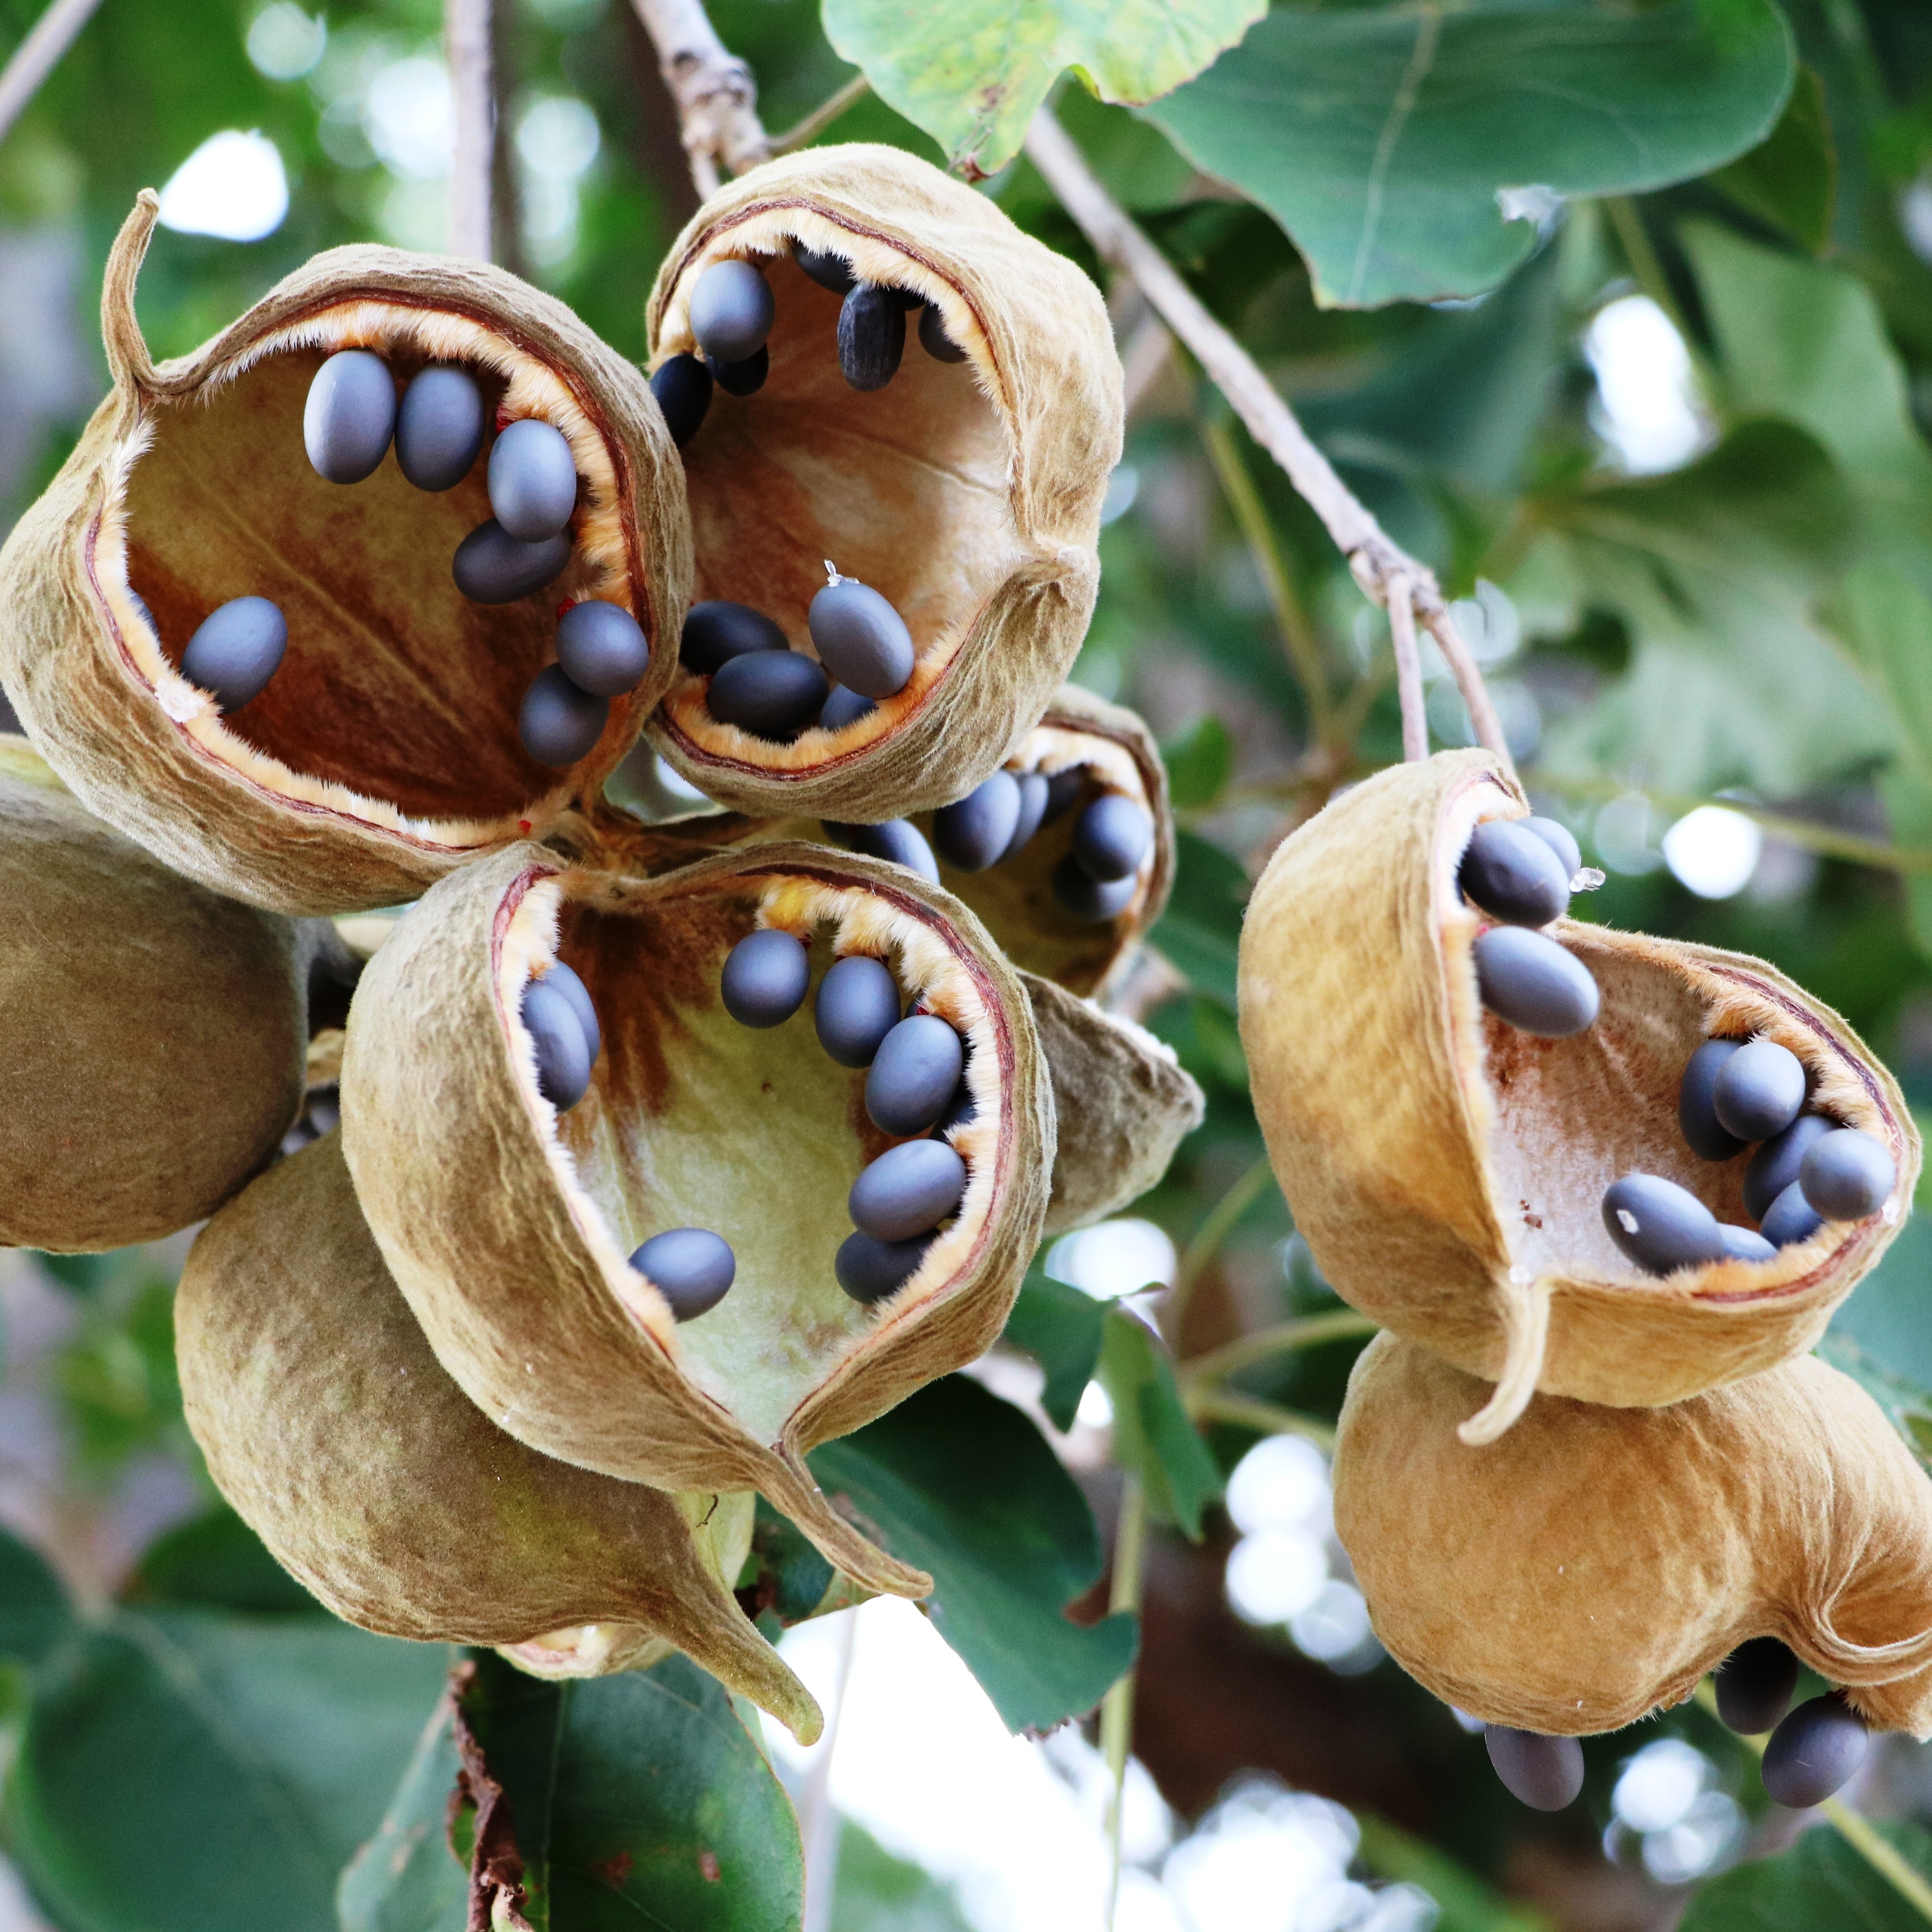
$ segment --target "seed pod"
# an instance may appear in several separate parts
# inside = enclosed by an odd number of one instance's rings
[[[0,1063],[5,1066],[6,1102],[0,1111],[0,1244],[66,1251],[106,1250],[160,1238],[212,1214],[273,1156],[302,1105],[310,962],[332,937],[320,921],[298,924],[227,900],[172,874],[143,850],[87,814],[22,740],[0,736],[0,890],[9,910],[0,932]]]
[[[598,1475],[539,1455],[496,1426],[443,1371],[393,1282],[358,1209],[337,1136],[329,1136],[264,1175],[201,1232],[183,1271],[175,1310],[186,1416],[218,1486],[282,1564],[335,1613],[367,1629],[418,1640],[493,1645],[542,1676],[580,1675],[639,1666],[668,1641],[807,1739],[820,1729],[817,1705],[740,1610],[730,1588],[750,1545],[751,1496],[671,1493]]]
[[[854,145],[814,148],[751,170],[700,208],[668,254],[646,310],[652,368],[694,350],[689,312],[697,286],[712,265],[737,260],[762,266],[775,302],[767,379],[755,394],[712,411],[683,448],[702,597],[746,603],[781,624],[796,650],[808,648],[807,610],[825,580],[824,562],[876,590],[908,626],[917,654],[909,682],[836,733],[817,727],[785,746],[760,740],[712,714],[698,677],[679,676],[649,727],[654,742],[679,773],[723,805],[771,815],[858,823],[934,808],[964,795],[996,769],[1046,707],[1084,636],[1096,588],[1099,510],[1122,437],[1119,364],[1099,293],[1076,267],[1022,232],[988,199],[902,151]],[[841,296],[801,268],[794,244],[846,262],[862,282],[906,292],[930,306],[969,367],[909,355],[883,387],[855,391],[840,369]],[[904,315],[889,304],[877,319],[882,330],[902,337]]]
[[[1612,1405],[1666,1403],[1762,1370],[1813,1345],[1834,1309],[1893,1238],[1918,1172],[1919,1138],[1898,1086],[1844,1021],[1762,962],[1717,950],[1559,920],[1547,934],[1589,971],[1601,995],[1598,1018],[1568,1039],[1532,1038],[1482,1007],[1472,953],[1486,923],[1456,886],[1462,850],[1478,822],[1524,814],[1522,795],[1484,752],[1459,752],[1388,770],[1346,793],[1282,844],[1252,893],[1240,944],[1240,1022],[1256,1103],[1275,1172],[1318,1268],[1340,1293],[1378,1321],[1496,1385],[1468,1439],[1492,1440],[1537,1388]],[[1600,1210],[1610,1184],[1631,1172],[1676,1182],[1726,1222],[1744,1226],[1745,1153],[1710,1162],[1687,1146],[1678,1121],[1679,1089],[1694,1054],[1708,1039],[1763,1034],[1804,1063],[1814,1108],[1878,1139],[1898,1162],[1899,1186],[1876,1216],[1826,1230],[1762,1264],[1729,1258],[1655,1278],[1618,1253]]]
[[[973,1359],[997,1337],[1039,1237],[1054,1147],[1052,1103],[1024,988],[967,909],[900,869],[824,847],[773,844],[722,852],[649,879],[526,845],[490,857],[442,881],[402,920],[364,972],[352,1012],[342,1072],[344,1148],[370,1228],[441,1362],[486,1414],[534,1449],[604,1473],[672,1490],[760,1490],[848,1575],[870,1588],[920,1595],[927,1580],[877,1551],[818,1492],[802,1458],[813,1445],[860,1426],[933,1377]],[[838,1066],[819,1045],[808,1006],[772,1028],[744,1027],[723,1007],[720,976],[731,949],[758,926],[806,938],[819,973],[841,948],[888,958],[906,990],[968,1042],[976,1118],[951,1135],[969,1177],[960,1211],[896,1296],[867,1309],[842,1291],[834,1270],[851,1184],[886,1142],[863,1114],[864,1074]],[[527,980],[560,956],[582,977],[601,1021],[604,1048],[584,1099],[561,1116],[538,1096],[532,1044],[516,1018]],[[710,1229],[732,1248],[736,1279],[716,1308],[683,1324],[627,1258],[650,1236],[678,1226]]]
[[[144,194],[112,250],[103,294],[104,329],[114,386],[56,479],[0,549],[0,674],[30,736],[85,806],[188,877],[274,910],[327,914],[406,900],[479,854],[546,830],[614,770],[674,673],[676,628],[690,598],[688,530],[681,466],[644,377],[556,300],[488,265],[364,245],[318,255],[194,355],[155,366],[135,322],[133,287],[158,203]],[[350,347],[379,356],[398,383],[433,364],[466,370],[494,416],[547,422],[567,439],[584,493],[544,596],[488,606],[464,598],[451,578],[458,548],[491,516],[482,465],[436,493],[410,483],[392,452],[360,483],[325,482],[304,452],[304,416],[312,378],[330,353]],[[518,708],[552,653],[558,601],[602,598],[632,613],[652,643],[650,669],[586,753],[562,772],[543,766],[518,742]],[[232,717],[182,675],[182,652],[210,611],[244,596],[266,598],[287,620],[288,653],[266,688]]]
[[[1618,1409],[1538,1394],[1500,1442],[1471,1448],[1458,1427],[1484,1388],[1424,1348],[1384,1333],[1358,1360],[1340,1423],[1334,1468],[1335,1522],[1379,1639],[1404,1668],[1437,1696],[1490,1724],[1570,1736],[1615,1730],[1689,1696],[1700,1679],[1750,1640],[1775,1636],[1879,1726],[1932,1736],[1932,1483],[1870,1397],[1846,1376],[1810,1356],[1666,1408]]]

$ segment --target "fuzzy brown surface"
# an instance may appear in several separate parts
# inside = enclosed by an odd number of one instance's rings
[[[144,195],[116,244],[103,294],[104,327],[115,384],[66,464],[0,553],[0,675],[31,736],[88,807],[190,877],[250,902],[291,912],[339,912],[409,898],[478,853],[542,830],[574,796],[595,795],[671,677],[691,574],[682,471],[644,380],[557,302],[490,266],[364,245],[319,255],[194,355],[154,366],[134,320],[134,282],[154,219],[153,197]],[[470,604],[449,576],[457,543],[489,514],[481,458],[467,479],[442,495],[418,491],[402,478],[392,449],[368,482],[343,488],[317,477],[304,453],[301,417],[308,382],[329,346],[374,346],[406,377],[434,353],[474,362],[487,397],[555,413],[602,477],[580,500],[578,548],[554,586],[509,607]],[[518,744],[517,710],[534,674],[550,660],[559,600],[590,594],[628,604],[652,640],[652,666],[637,691],[615,700],[601,741],[580,764],[561,772],[536,764]],[[215,712],[176,673],[188,637],[217,605],[244,593],[269,596],[289,622],[288,655],[266,692],[230,718]],[[153,610],[159,646],[126,595],[130,582]]]
[[[210,1214],[270,1160],[302,1105],[307,1035],[306,971],[313,936],[286,919],[239,904],[175,876],[141,848],[88,814],[22,740],[0,736],[0,884],[8,910],[0,944],[0,1058],[6,1066],[7,1100],[0,1126],[0,1244],[64,1251],[106,1250],[159,1238]]]
[[[720,1504],[716,1496],[677,1498],[542,1456],[491,1424],[442,1370],[391,1278],[359,1210],[336,1135],[329,1136],[264,1175],[202,1232],[183,1273],[176,1306],[178,1349],[187,1416],[218,1486],[280,1562],[336,1613],[368,1629],[419,1640],[514,1647],[575,1625],[612,1625],[668,1640],[808,1740],[820,1728],[817,1706],[745,1616],[694,1531]],[[642,1646],[634,1640],[614,1648],[614,1660]]]
[[[689,487],[699,598],[729,598],[762,610],[808,653],[807,608],[831,562],[884,594],[905,619],[921,655],[908,687],[836,735],[813,728],[790,746],[773,745],[710,718],[701,678],[680,676],[650,725],[652,740],[678,771],[720,802],[750,812],[872,822],[946,803],[988,776],[1044,711],[1080,646],[1096,592],[1099,508],[1120,448],[1123,417],[1119,363],[1100,293],[1072,263],[1020,232],[988,199],[898,149],[860,145],[815,148],[760,166],[728,184],[694,216],[666,256],[646,309],[652,364],[692,348],[686,313],[692,285],[713,260],[750,258],[766,266],[778,305],[766,383],[749,398],[719,394],[683,454]],[[968,362],[945,365],[926,356],[909,326],[904,362],[887,387],[862,394],[844,381],[836,349],[840,298],[811,281],[788,256],[791,240],[844,254],[866,279],[915,289],[938,306]]]
[[[1258,1113],[1277,1178],[1323,1274],[1364,1312],[1498,1387],[1471,1439],[1502,1430],[1534,1388],[1607,1404],[1666,1403],[1761,1371],[1806,1349],[1894,1236],[1919,1171],[1920,1140],[1898,1085],[1844,1022],[1769,965],[1744,956],[1564,920],[1550,930],[1591,968],[1604,995],[1598,1021],[1568,1040],[1532,1039],[1481,1010],[1469,948],[1485,923],[1461,898],[1454,874],[1469,832],[1480,818],[1523,816],[1522,797],[1483,752],[1457,752],[1382,772],[1342,797],[1280,847],[1253,892],[1240,944],[1240,1020]],[[1600,1216],[1603,1191],[1626,1172],[1654,1172],[1690,1189],[1724,1221],[1744,1222],[1740,1190],[1748,1155],[1705,1163],[1684,1144],[1676,1110],[1684,1066],[1706,1037],[1760,1032],[1781,1042],[1805,1064],[1816,1109],[1880,1138],[1897,1159],[1899,1186],[1883,1212],[1858,1224],[1832,1224],[1765,1263],[1728,1262],[1658,1279],[1638,1271],[1611,1244]]]
[[[1359,1358],[1340,1423],[1334,1468],[1335,1521],[1380,1640],[1404,1668],[1442,1699],[1484,1720],[1555,1735],[1612,1730],[1689,1696],[1699,1679],[1747,1638],[1777,1636],[1881,1726],[1932,1736],[1932,1483],[1871,1399],[1849,1378],[1810,1356],[1662,1409],[1614,1408],[1538,1394],[1500,1442],[1473,1448],[1458,1439],[1458,1424],[1484,1397],[1483,1386],[1419,1346],[1384,1334]]]

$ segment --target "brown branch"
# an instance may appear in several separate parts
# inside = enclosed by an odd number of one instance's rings
[[[496,136],[492,59],[490,0],[445,0],[443,14],[445,49],[454,97],[455,136],[448,192],[448,245],[451,254],[485,261],[491,259],[494,162]]]
[[[757,113],[755,82],[748,64],[729,52],[712,28],[700,0],[632,0],[657,51],[660,68],[679,114],[682,141],[699,195],[706,199],[717,190],[723,170],[739,173],[770,157],[771,144]]]
[[[0,70],[0,141],[3,141],[18,118],[96,10],[100,0],[53,0]]]
[[[1429,756],[1426,705],[1409,580],[1399,573],[1390,580],[1388,611],[1397,679],[1405,761],[1421,761]]]

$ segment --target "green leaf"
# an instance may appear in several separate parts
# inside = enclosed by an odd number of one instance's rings
[[[1358,1813],[1360,1834],[1358,1860],[1366,1870],[1380,1878],[1419,1886],[1434,1899],[1441,1912],[1433,1932],[1555,1932],[1551,1922],[1539,1910],[1510,1904],[1455,1857],[1425,1840],[1414,1836],[1372,1813]]]
[[[1168,774],[1172,803],[1178,808],[1202,807],[1212,804],[1226,786],[1232,770],[1233,744],[1225,724],[1211,713],[1204,713],[1187,730],[1163,742],[1160,751]]]
[[[1236,1006],[1236,964],[1243,911],[1250,887],[1238,862],[1199,836],[1184,831],[1178,834],[1176,881],[1168,908],[1150,936],[1152,941],[1195,988],[1219,1000],[1232,1012]]]
[[[1822,252],[1829,241],[1836,188],[1837,162],[1822,83],[1812,68],[1801,66],[1784,114],[1768,137],[1755,148],[1712,176],[1711,183],[1744,208],[1781,230],[1814,254]]]
[[[773,1612],[782,1625],[790,1625],[811,1617],[831,1587],[838,1572],[789,1520],[760,1496],[757,1498],[752,1544],[735,1586],[740,1594],[749,1589],[758,1600],[754,1616]]]
[[[1072,1427],[1080,1400],[1094,1374],[1100,1349],[1105,1306],[1078,1288],[1048,1276],[1043,1270],[1044,1250],[1030,1268],[1003,1332],[1003,1340],[1034,1358],[1046,1373],[1040,1404],[1056,1427],[1064,1432]]]
[[[32,1667],[40,1665],[72,1634],[75,1626],[74,1611],[60,1580],[38,1552],[4,1531],[0,1531],[0,1656]]]
[[[860,1827],[848,1820],[842,1824],[838,1844],[835,1910],[831,1922],[838,1932],[969,1932],[968,1926],[949,1892],[920,1867],[892,1856]]]
[[[468,1873],[449,1846],[446,1822],[449,1801],[460,1766],[452,1710],[446,1703],[428,1723],[375,1835],[366,1842],[342,1874],[336,1895],[340,1932],[464,1932],[467,1922]]]
[[[862,69],[880,96],[940,142],[954,165],[976,176],[993,173],[1017,154],[1031,118],[1062,71],[1073,67],[1094,93],[1110,103],[1144,103],[1182,84],[1234,44],[1266,10],[1266,0],[959,0],[945,9],[919,4],[916,0],[823,0],[824,29],[839,56]]]
[[[1709,1882],[1694,1897],[1679,1924],[1679,1932],[1923,1932],[1924,1921],[1914,1908],[1836,1832],[1823,1829],[1804,1832],[1790,1850],[1775,1857],[1744,1864]],[[1918,1872],[1932,1880],[1932,1834],[1910,1823],[1885,1823],[1872,1828],[1898,1850]]]
[[[1932,1415],[1932,1216],[1914,1213],[1908,1219],[1876,1267],[1860,1286],[1859,1291],[1836,1311],[1820,1352],[1835,1365],[1857,1376],[1899,1421],[1907,1409]],[[1846,1348],[1856,1350],[1856,1360],[1841,1354]]]
[[[1114,1456],[1122,1467],[1138,1472],[1146,1485],[1149,1507],[1157,1520],[1176,1522],[1192,1540],[1201,1540],[1202,1510],[1222,1488],[1220,1472],[1208,1447],[1186,1414],[1168,1352],[1144,1323],[1122,1309],[1106,1311],[1100,1372],[1113,1406]]]
[[[233,1510],[224,1504],[164,1534],[149,1546],[122,1594],[124,1600],[140,1604],[164,1603],[265,1613],[284,1612],[326,1615],[321,1604],[278,1564],[254,1532]]]
[[[1104,1564],[1099,1532],[1083,1495],[1024,1414],[967,1378],[943,1377],[866,1428],[812,1452],[810,1466],[826,1492],[849,1503],[861,1522],[892,1554],[929,1570],[936,1586],[928,1607],[934,1624],[975,1676],[1010,1729],[1044,1730],[1092,1708],[1132,1661],[1138,1631],[1135,1618],[1123,1612],[1087,1628],[1067,1620],[1064,1606],[1097,1581]]]
[[[1370,307],[1398,300],[1473,296],[1496,286],[1536,244],[1535,222],[1504,218],[1502,191],[1538,187],[1566,196],[1639,193],[1702,174],[1758,145],[1776,124],[1792,81],[1790,32],[1773,0],[1678,0],[1627,8],[1578,0],[1470,0],[1451,10],[1431,0],[1387,5],[1277,8],[1199,79],[1144,111],[1204,170],[1226,180],[1269,210],[1304,251],[1324,306]]]

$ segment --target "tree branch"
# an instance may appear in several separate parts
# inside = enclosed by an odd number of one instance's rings
[[[773,156],[790,153],[806,146],[871,92],[870,82],[862,72],[844,84],[823,103],[781,135],[771,138],[770,149]]]
[[[701,0],[632,0],[658,52],[661,70],[679,114],[682,140],[699,195],[707,199],[720,184],[721,170],[739,173],[770,157],[771,144],[757,113],[755,81],[748,64],[728,52],[710,23]]]
[[[491,258],[495,116],[492,64],[490,0],[445,0],[443,14],[445,47],[454,103],[455,137],[449,188],[448,245],[452,254],[488,262]]]
[[[1414,626],[1414,614],[1407,577],[1399,574],[1391,580],[1388,613],[1396,673],[1405,761],[1421,761],[1429,756],[1426,703]]]
[[[12,126],[98,8],[100,0],[53,0],[0,70],[0,141],[4,141]]]

